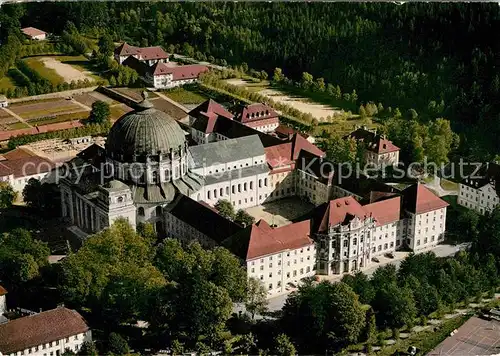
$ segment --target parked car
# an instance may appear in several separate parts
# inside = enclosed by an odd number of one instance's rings
[[[378,258],[374,257],[372,259],[373,262],[379,263],[380,262]]]
[[[387,253],[386,252],[385,256],[392,259],[394,258],[394,254],[391,252]]]

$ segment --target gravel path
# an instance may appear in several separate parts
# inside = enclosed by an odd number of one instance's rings
[[[91,81],[95,80],[92,77],[76,69],[70,65],[59,61],[53,58],[42,58],[41,60],[44,65],[48,68],[55,70],[59,76],[63,78],[65,82],[70,83],[73,81],[77,82],[76,81],[88,79]]]

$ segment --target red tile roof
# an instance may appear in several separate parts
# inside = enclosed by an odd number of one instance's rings
[[[180,80],[193,79],[198,78],[201,73],[208,71],[208,67],[201,65],[193,64],[195,65],[185,65],[174,67],[168,66],[163,63],[159,62],[152,67],[153,71],[153,76],[172,74],[172,81]]]
[[[0,141],[6,141],[10,139],[12,137],[23,135],[29,135],[34,134],[34,129],[32,128],[27,128],[25,129],[24,129],[0,131]]]
[[[279,116],[277,112],[273,109],[265,104],[259,103],[255,103],[248,105],[244,106],[240,106],[237,110],[235,114],[235,118],[234,119],[240,122],[245,123],[273,118],[278,118]]]
[[[445,201],[440,198],[428,189],[423,185],[418,183],[407,188],[403,191],[404,201],[404,208],[409,211],[413,213],[419,214],[447,207],[449,204]]]
[[[313,240],[309,238],[310,226],[310,221],[308,220],[272,229],[267,222],[261,220],[259,223],[253,226],[250,238],[246,259],[249,260],[263,256],[278,253],[284,250],[292,250],[313,244]]]
[[[9,175],[13,174],[15,178],[30,176],[35,174],[39,174],[48,172],[55,168],[55,164],[48,160],[44,158],[34,155],[27,155],[23,157],[19,157],[15,159],[7,159],[0,162],[0,177]],[[5,153],[4,157],[9,155],[9,153]]]
[[[25,27],[27,28],[22,28],[21,31],[26,35],[32,37],[42,35],[47,33],[41,30],[37,29],[33,27]]]
[[[20,147],[19,147],[15,149],[7,152],[3,154],[4,159],[8,160],[12,160],[29,157],[35,156],[36,155]]]
[[[278,145],[267,147],[265,148],[266,158],[268,164],[272,169],[287,165],[293,164],[295,162],[291,159],[292,153],[292,143],[288,142],[290,143],[285,143]]]
[[[115,49],[115,54],[119,55],[120,56],[125,56],[136,55],[140,47],[131,46],[125,42]]]
[[[368,150],[369,150],[378,154],[382,154],[399,151],[401,149],[395,145],[389,140],[384,137],[386,136],[377,135],[376,133],[363,128],[360,128],[350,134],[349,137],[354,138],[355,140],[364,142]]]
[[[137,53],[136,53],[140,58],[142,60],[166,59],[170,58],[169,57],[169,54],[164,51],[160,46],[154,46],[152,47],[147,47],[137,48]]]
[[[169,59],[169,54],[164,51],[162,47],[158,46],[144,47],[138,47],[129,45],[125,42],[115,49],[115,54],[121,56],[126,56],[137,55],[140,60],[165,59]]]
[[[275,133],[282,136],[286,136],[289,137],[296,133],[300,134],[301,135],[305,138],[307,139],[310,136],[307,134],[298,132],[298,131],[288,126],[281,124],[275,129]]]
[[[332,200],[328,203],[327,208],[323,216],[319,229],[319,231],[327,231],[329,226],[334,226],[349,221],[353,218],[356,217],[361,220],[364,220],[368,214],[359,203],[352,196]]]
[[[7,294],[8,293],[6,289],[2,286],[0,284],[0,296],[3,296]]]
[[[62,307],[58,308],[22,318],[16,319],[0,325],[0,352],[5,355],[66,338],[78,334],[87,332],[89,328],[80,314],[73,310]]]
[[[83,124],[78,121],[69,121],[65,122],[43,125],[31,128],[22,129],[16,130],[0,131],[0,141],[4,141],[8,140],[13,137],[21,135],[33,135],[41,133],[56,131],[69,129],[83,126]]]
[[[362,207],[367,213],[368,215],[372,215],[375,219],[377,226],[381,226],[386,224],[395,222],[400,220],[400,211],[401,199],[400,196],[365,205]]]
[[[268,223],[262,220],[248,227],[222,243],[239,256],[247,261],[264,256],[278,253],[282,251],[291,250],[312,245],[314,244],[313,240],[309,237],[310,229],[310,221],[308,220],[299,222],[276,228],[270,227]]]
[[[299,156],[301,150],[304,150],[315,155],[319,157],[324,157],[325,153],[301,135],[296,133],[293,137],[291,141],[293,146],[293,151],[292,158],[293,160],[297,160]]]

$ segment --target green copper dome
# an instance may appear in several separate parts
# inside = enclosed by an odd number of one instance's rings
[[[106,150],[109,155],[123,155],[127,157],[135,155],[139,156],[163,154],[169,153],[171,149],[177,150],[185,145],[185,135],[183,131],[175,120],[165,113],[154,108],[145,95],[145,100],[138,105],[137,110],[126,114],[116,121],[109,132],[106,143]]]

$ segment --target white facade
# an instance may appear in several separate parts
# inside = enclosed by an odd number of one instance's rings
[[[473,187],[475,182],[473,181],[469,184],[459,184],[459,193],[457,199],[457,203],[465,207],[476,211],[477,213],[482,214],[490,212],[500,203],[500,199],[496,191],[494,183],[492,182],[482,186]]]
[[[266,119],[248,122],[242,123],[258,131],[266,133],[274,132],[278,127],[279,125],[279,121],[278,117],[273,119]]]
[[[28,349],[18,351],[14,353],[6,354],[3,356],[19,356],[23,355],[44,356],[61,356],[67,348],[76,353],[81,349],[83,343],[92,341],[92,337],[90,329],[87,332],[74,335],[58,340],[54,340],[50,342],[32,347]],[[2,355],[1,351],[0,355]]]
[[[403,235],[403,227],[405,222],[403,219],[398,221],[394,222],[373,228],[371,242],[371,258],[383,255],[387,253],[392,253],[400,247],[397,243]]]
[[[318,265],[318,271],[323,274],[329,275],[353,272],[369,266],[372,256],[370,252],[371,240],[375,223],[372,218],[362,219],[356,217],[346,225],[329,226],[327,233],[317,234],[319,244]]]
[[[316,256],[316,251],[314,243],[297,249],[289,250],[284,250],[274,254],[263,256],[246,261],[248,278],[253,277],[261,281],[268,292],[268,297],[285,292],[288,284],[291,283],[297,284],[299,280],[306,277],[310,277],[315,275]]]
[[[21,194],[30,179],[35,179],[40,181],[43,183],[48,182],[48,178],[51,172],[45,172],[43,173],[29,175],[20,177],[16,177],[12,174],[6,176],[0,177],[0,181],[7,182],[13,187],[14,191]]]
[[[406,226],[407,226],[406,243],[409,248],[416,252],[432,248],[443,241],[445,237],[446,215],[446,207],[443,208],[419,214],[408,213],[409,215]]]
[[[6,296],[7,295],[0,295],[0,317],[7,311]]]
[[[381,167],[382,165],[389,166],[396,166],[399,162],[399,151],[396,151],[387,153],[383,153],[379,154],[379,153],[368,150],[366,150],[365,156],[366,162],[375,165],[373,166]]]
[[[313,204],[318,205],[328,202],[331,198],[332,185],[318,179],[312,175],[305,172],[301,170],[297,170],[296,177],[297,195],[305,198]]]

